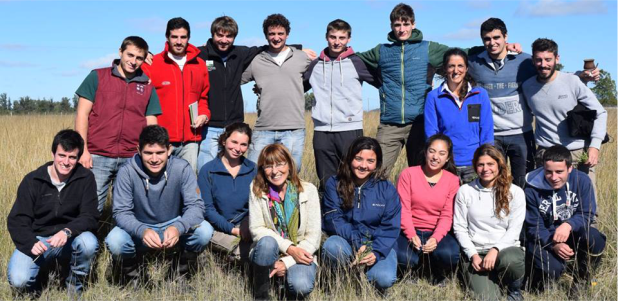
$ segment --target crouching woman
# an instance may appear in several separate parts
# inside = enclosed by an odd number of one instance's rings
[[[257,164],[258,168],[257,174],[252,184],[249,202],[249,228],[255,245],[250,254],[252,264],[253,292],[256,299],[268,299],[271,277],[285,277],[286,290],[290,298],[298,299],[306,297],[313,290],[317,268],[315,253],[319,247],[321,236],[320,206],[318,193],[314,185],[300,180],[295,164],[288,150],[282,144],[272,144],[265,147],[260,154]]]

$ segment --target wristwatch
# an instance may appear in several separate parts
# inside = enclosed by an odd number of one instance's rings
[[[62,229],[62,231],[66,234],[67,238],[70,238],[72,235],[72,233],[70,229],[66,228]]]

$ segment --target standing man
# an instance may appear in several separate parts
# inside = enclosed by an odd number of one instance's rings
[[[194,171],[196,171],[199,146],[201,139],[202,126],[210,119],[210,112],[208,106],[209,74],[204,60],[198,57],[200,50],[189,43],[190,35],[190,27],[188,22],[182,18],[178,17],[169,20],[167,24],[165,49],[160,53],[154,56],[151,65],[145,64],[144,71],[151,79],[161,100],[161,105],[164,113],[158,117],[158,123],[168,130],[173,150],[172,154],[188,161]],[[197,102],[197,118],[193,121],[188,107]]]
[[[313,143],[317,175],[320,180],[320,190],[323,191],[326,180],[337,173],[337,168],[353,140],[363,135],[363,117],[362,84],[363,80],[376,86],[374,78],[360,58],[356,56],[352,47],[347,46],[351,39],[351,26],[345,21],[338,19],[328,23],[326,32],[327,48],[322,51],[318,59],[312,61],[304,76],[305,83],[311,84],[315,99],[312,110],[312,118],[314,122],[314,130]]]
[[[267,17],[263,23],[263,31],[269,43],[268,50],[257,55],[242,75],[242,84],[254,81],[260,94],[258,101],[258,118],[255,125],[248,157],[252,161],[256,162],[262,149],[268,144],[280,143],[287,147],[294,159],[298,172],[300,169],[304,147],[305,131],[303,74],[312,60],[303,52],[287,46],[286,42],[290,31],[290,24],[287,18],[280,14],[272,14]]]
[[[55,136],[51,147],[53,160],[26,175],[19,186],[16,199],[7,219],[8,231],[16,247],[8,264],[8,277],[11,287],[28,292],[40,292],[41,284],[38,275],[41,268],[59,259],[61,267],[70,268],[66,283],[69,294],[81,294],[84,282],[90,271],[91,263],[98,249],[98,241],[93,233],[97,230],[99,214],[97,207],[96,185],[94,174],[77,162],[84,151],[84,142],[80,134],[72,130],[62,130]]]
[[[600,103],[592,91],[575,75],[561,72],[556,70],[556,66],[559,62],[558,46],[553,40],[541,38],[534,41],[532,45],[533,61],[538,73],[536,77],[531,78],[523,83],[523,92],[530,108],[535,117],[535,141],[538,146],[537,155],[537,166],[542,166],[543,162],[538,159],[543,157],[543,152],[548,148],[554,145],[562,145],[571,151],[575,167],[588,175],[594,186],[596,178],[594,168],[598,163],[601,144],[606,134],[607,112]],[[575,108],[580,103],[588,109],[597,111],[590,139],[584,139],[570,136],[568,125],[566,121],[567,113]]]
[[[214,230],[203,218],[204,203],[201,199],[196,177],[191,167],[186,161],[170,155],[172,151],[166,129],[156,124],[144,128],[139,137],[139,152],[120,168],[114,190],[113,216],[117,226],[106,237],[105,242],[116,264],[120,263],[121,271],[126,281],[137,279],[141,274],[139,270],[141,255],[149,251],[171,249],[178,246],[180,250],[178,269],[179,274],[189,273],[195,270],[199,253],[203,251],[208,243]]]
[[[111,67],[93,70],[86,78],[76,92],[79,97],[76,113],[75,128],[80,134],[86,143],[83,154],[79,161],[85,168],[92,169],[97,183],[98,207],[99,212],[103,210],[110,186],[121,164],[136,153],[139,134],[146,125],[157,124],[157,115],[161,115],[161,109],[158,98],[153,86],[149,83],[150,79],[140,69],[148,52],[148,45],[141,37],[131,36],[123,40],[119,51],[120,59],[114,60]]]

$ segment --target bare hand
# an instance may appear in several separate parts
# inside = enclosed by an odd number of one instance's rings
[[[418,236],[414,236],[410,241],[415,249],[419,251],[422,245],[420,238]]]
[[[61,230],[54,235],[48,239],[46,240],[50,245],[51,247],[56,248],[64,246],[66,243],[68,238],[65,232]]]
[[[274,267],[269,276],[269,278],[271,278],[275,275],[279,276],[277,277],[281,277],[285,276],[286,272],[287,269],[285,265],[282,261],[279,260],[275,262]]]
[[[519,54],[523,52],[522,49],[521,44],[517,43],[515,43],[509,44],[511,43],[507,44],[507,49],[508,51],[515,52]]]
[[[303,53],[304,51],[306,55],[307,53],[307,55],[311,60],[315,60],[317,57],[317,56],[316,52],[311,49],[302,49]]]
[[[476,254],[472,256],[471,260],[471,264],[474,270],[478,272],[480,272],[484,270],[483,266],[482,268],[482,263],[483,261],[478,254]]]
[[[307,265],[311,264],[313,261],[313,257],[310,253],[299,247],[293,246],[289,246],[286,252],[286,253],[291,256],[293,257],[297,264],[298,263],[299,263]]]
[[[147,246],[152,249],[161,249],[163,246],[160,239],[159,235],[153,230],[149,228],[148,228],[144,231],[143,236],[143,243]]]
[[[163,248],[170,248],[174,246],[179,240],[180,234],[178,230],[175,226],[169,226],[164,232],[164,238],[163,245],[162,243]]]
[[[598,163],[599,153],[599,149],[591,147],[588,150],[588,159],[586,163],[584,164],[589,165],[592,167],[596,166]]]
[[[193,128],[198,128],[202,126],[206,123],[208,122],[208,117],[205,115],[199,115],[195,121],[194,119],[194,123],[190,126]]]
[[[591,70],[584,70],[580,73],[579,74],[580,79],[585,83],[587,83],[591,81],[596,81],[600,80],[600,68],[599,70],[596,66],[595,69]]]
[[[366,264],[367,266],[371,266],[375,264],[376,260],[376,256],[373,252],[369,252],[369,254],[367,254],[359,261],[360,256],[362,255],[366,248],[365,244],[359,248],[359,249],[356,255],[356,257],[352,265],[359,265]]]
[[[436,249],[437,245],[437,240],[434,238],[432,237],[427,240],[427,242],[422,247],[422,249],[423,253],[428,254],[432,252]]]
[[[259,97],[261,93],[260,89],[258,88],[257,84],[254,84],[253,88],[252,90],[255,95]]]
[[[31,250],[31,253],[36,256],[38,256],[44,253],[48,248],[43,242],[39,241],[38,242],[34,244]]]
[[[233,228],[231,232],[232,235],[239,237],[241,237],[240,229],[238,228]]]
[[[572,228],[571,225],[565,222],[561,224],[558,228],[557,227],[553,236],[553,242],[558,243],[562,243],[566,242],[570,234]]]
[[[555,245],[552,248],[554,252],[555,253],[564,260],[567,260],[576,254],[574,252],[567,244],[563,243],[559,243]]]
[[[80,158],[79,163],[84,167],[88,169],[92,169],[93,166],[92,159],[91,155],[87,149],[84,149],[82,156]]]
[[[492,248],[483,259],[482,266],[485,270],[490,271],[494,269],[495,264],[499,251],[494,248]]]
[[[144,61],[146,64],[151,65],[152,65],[153,59],[153,54],[149,52],[148,53]]]

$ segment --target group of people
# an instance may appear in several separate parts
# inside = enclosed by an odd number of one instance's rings
[[[498,299],[503,285],[512,300],[523,300],[520,290],[525,274],[535,289],[542,289],[548,279],[558,279],[572,258],[577,262],[573,297],[598,264],[605,246],[605,236],[595,227],[596,199],[593,174],[606,133],[607,113],[584,82],[598,79],[598,69],[569,74],[555,70],[559,60],[557,43],[541,38],[532,44],[532,56],[521,52],[519,44],[508,44],[506,25],[495,17],[483,22],[480,32],[484,47],[461,49],[423,40],[411,7],[400,3],[391,11],[389,42],[357,55],[349,45],[352,27],[340,18],[328,24],[326,32],[327,47],[317,56],[312,50],[286,44],[291,24],[282,14],[269,15],[262,25],[268,46],[250,47],[233,45],[239,27],[228,15],[215,19],[211,26],[212,38],[202,47],[190,45],[190,23],[177,17],[167,22],[165,50],[153,56],[148,54],[148,44],[138,36],[126,37],[112,66],[91,71],[76,93],[79,98],[74,130],[62,130],[52,143],[53,160],[24,177],[7,223],[16,249],[8,265],[10,286],[36,292],[41,286],[39,270],[57,258],[70,262],[66,283],[70,293],[80,293],[99,245],[95,234],[111,188],[114,227],[104,239],[123,284],[146,278],[143,257],[150,251],[167,251],[174,259],[172,275],[193,275],[199,254],[207,248],[233,261],[250,263],[254,298],[267,299],[272,277],[283,277],[289,295],[299,299],[312,292],[319,263],[338,270],[359,266],[378,290],[384,291],[397,281],[397,271],[429,265],[431,283],[442,286],[461,263],[466,286],[479,299]],[[313,89],[314,152],[319,188],[299,178],[305,138],[304,91]],[[362,82],[380,88],[380,122],[376,139],[363,136]],[[587,137],[572,137],[565,118],[578,104],[596,112]],[[245,123],[240,85],[253,81],[258,95],[258,118],[253,129]],[[402,147],[406,146],[409,167],[400,173],[396,187],[387,179]],[[435,71],[443,77],[445,82],[430,92]]]

